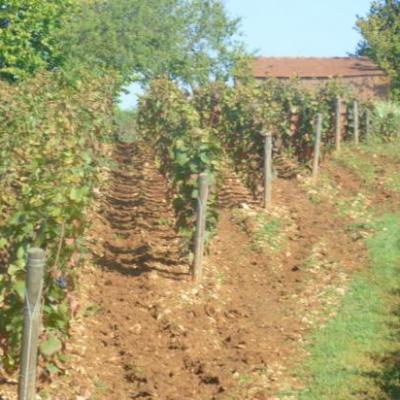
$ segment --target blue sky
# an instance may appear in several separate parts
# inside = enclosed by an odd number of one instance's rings
[[[258,55],[273,56],[318,56],[322,57],[337,56],[344,56],[354,51],[360,38],[359,34],[354,28],[357,15],[366,16],[370,6],[371,0],[224,0],[227,9],[231,16],[242,18],[241,26],[242,38],[250,51],[256,51]],[[132,87],[132,94],[122,96],[122,108],[130,108],[135,102],[137,88]]]
[[[241,17],[243,38],[250,50],[258,50],[259,55],[276,56],[344,56],[348,53],[353,52],[360,38],[354,27],[357,15],[365,16],[371,4],[371,0],[225,0],[226,7],[233,17]]]

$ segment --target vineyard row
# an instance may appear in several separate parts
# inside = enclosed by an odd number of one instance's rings
[[[218,218],[218,193],[224,179],[223,172],[226,164],[239,176],[255,198],[259,198],[263,190],[265,156],[265,134],[272,134],[274,163],[294,166],[301,169],[310,166],[315,153],[317,116],[320,116],[319,139],[322,143],[321,156],[334,149],[340,149],[341,140],[350,140],[358,144],[360,132],[367,138],[373,131],[375,139],[390,140],[397,135],[400,125],[400,121],[389,113],[384,118],[380,117],[373,103],[358,100],[345,86],[334,80],[314,91],[307,90],[295,81],[288,83],[270,79],[260,84],[251,80],[245,80],[234,86],[222,84],[212,84],[189,94],[169,80],[162,79],[153,81],[146,95],[141,98],[138,113],[138,131],[155,149],[160,163],[160,167],[170,183],[170,193],[177,216],[177,229],[185,239],[187,245],[193,249],[198,191],[197,177],[205,172],[211,185],[207,216],[206,241],[214,232]]]

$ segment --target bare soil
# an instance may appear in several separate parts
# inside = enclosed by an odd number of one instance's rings
[[[367,265],[366,252],[362,240],[350,236],[347,230],[349,219],[339,217],[329,202],[312,202],[302,184],[296,179],[274,181],[274,211],[288,213],[292,223],[284,249],[275,254],[257,251],[252,245],[248,234],[234,221],[232,209],[245,203],[258,212],[262,212],[235,175],[228,171],[221,198],[221,218],[206,260],[204,282],[200,288],[194,288],[190,277],[188,263],[182,252],[174,227],[175,222],[166,180],[159,172],[151,150],[144,143],[118,145],[114,154],[119,167],[111,173],[109,187],[97,209],[93,211],[93,223],[87,237],[93,254],[91,265],[87,265],[81,272],[80,311],[73,325],[72,336],[68,349],[67,373],[47,387],[51,400],[116,399],[207,400],[274,400],[280,390],[301,384],[291,372],[306,356],[304,348],[309,333],[332,316],[332,308],[344,293],[351,274]],[[358,183],[352,185],[352,178],[342,169],[335,176],[346,181],[345,187],[356,192]]]

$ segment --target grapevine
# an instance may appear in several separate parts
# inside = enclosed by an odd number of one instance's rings
[[[217,179],[220,155],[220,144],[211,128],[201,126],[199,114],[193,106],[187,95],[172,82],[167,80],[155,80],[152,84],[147,95],[141,99],[138,116],[142,135],[153,144],[160,162],[161,170],[169,180],[171,189],[171,196],[177,217],[177,228],[188,246],[193,238],[195,217],[196,201],[198,194],[197,178],[200,173],[204,172],[208,174],[210,184]],[[216,225],[217,218],[216,203],[216,192],[211,193],[207,225],[207,238],[211,235]]]
[[[44,330],[40,348],[42,357],[46,359],[49,372],[56,369],[54,361],[62,349],[62,343],[68,334],[70,315],[70,294],[75,285],[74,271],[79,263],[83,249],[82,235],[86,225],[85,210],[90,203],[92,190],[97,181],[100,144],[100,134],[106,135],[110,130],[110,102],[114,89],[113,78],[92,79],[89,75],[73,84],[60,73],[43,73],[28,81],[15,85],[0,83],[0,261],[0,304],[2,311],[0,315],[0,348],[3,364],[9,370],[16,368],[20,351],[26,258],[28,249],[36,245],[47,250],[44,310]]]

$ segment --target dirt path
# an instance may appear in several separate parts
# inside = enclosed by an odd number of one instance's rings
[[[157,348],[172,346],[174,333],[168,334],[170,327],[160,316],[160,309],[164,301],[173,304],[177,282],[188,279],[187,266],[180,261],[179,239],[175,233],[173,212],[167,201],[167,187],[145,145],[125,145],[119,144],[114,158],[119,167],[112,172],[111,185],[89,233],[95,243],[91,246],[95,256],[96,267],[87,269],[81,278],[85,283],[83,305],[87,310],[87,318],[77,322],[85,327],[73,339],[71,353],[79,353],[69,371],[69,376],[64,383],[65,395],[53,395],[55,399],[92,398],[116,399],[149,398],[160,387],[168,386],[168,377],[175,370],[169,365],[180,365],[171,351],[167,360],[159,356]]]
[[[53,386],[51,400],[116,399],[205,400],[260,400],[275,399],[274,394],[287,385],[296,386],[296,381],[287,371],[306,355],[300,350],[311,327],[329,317],[329,312],[324,312],[333,300],[324,295],[329,290],[343,292],[349,274],[365,265],[365,250],[360,242],[353,242],[346,232],[347,221],[338,219],[328,203],[310,203],[307,194],[296,180],[275,182],[275,208],[287,210],[295,228],[289,232],[285,249],[274,256],[255,251],[248,236],[233,220],[231,205],[248,200],[248,195],[233,176],[224,192],[220,223],[206,262],[203,289],[194,290],[188,274],[188,267],[180,258],[179,240],[173,230],[174,216],[169,204],[165,179],[158,171],[150,150],[142,143],[132,145],[118,145],[115,157],[119,167],[113,172],[112,183],[89,235],[96,240],[92,247],[97,265],[83,270],[81,278],[83,282],[82,317],[75,322],[75,332],[68,350],[72,355],[69,361],[67,375]],[[315,258],[310,266],[310,256]]]
[[[234,324],[230,325],[228,321],[222,321],[220,332],[227,328],[229,342],[234,342],[230,352],[235,354],[235,370],[251,378],[249,384],[239,388],[238,399],[273,398],[273,394],[289,385],[294,388],[299,384],[287,371],[295,366],[305,355],[302,348],[310,329],[330,318],[330,309],[344,293],[349,275],[366,264],[364,243],[350,238],[346,230],[348,221],[336,218],[334,210],[327,204],[312,204],[297,181],[282,180],[275,183],[275,206],[280,207],[288,206],[295,229],[290,231],[284,251],[274,256],[265,256],[251,249],[248,236],[233,223],[230,212],[223,212],[218,232],[211,251],[210,262],[225,278],[219,296],[224,299],[226,309],[234,310]],[[251,390],[259,388],[259,397]],[[332,291],[337,295],[326,295]]]

